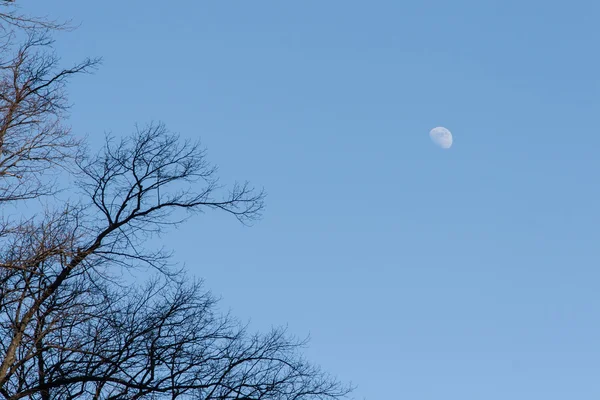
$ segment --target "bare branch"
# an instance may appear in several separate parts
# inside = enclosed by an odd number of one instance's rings
[[[109,252],[108,248],[115,252],[129,251],[148,234],[160,232],[163,226],[181,223],[190,212],[197,212],[206,209],[216,209],[226,211],[246,224],[258,218],[263,207],[264,193],[254,191],[248,184],[236,185],[228,192],[223,192],[215,176],[216,169],[206,161],[205,153],[197,143],[180,140],[178,136],[171,133],[161,124],[152,124],[138,130],[132,135],[117,142],[108,137],[103,153],[99,156],[79,161],[81,172],[79,184],[104,221],[103,251]]]
[[[65,90],[71,76],[92,71],[100,61],[91,58],[69,68],[60,68],[58,59],[51,50],[50,31],[66,27],[55,22],[19,15],[14,5],[0,1],[0,202],[17,204],[24,208],[28,199],[44,200],[45,210],[30,217],[10,218],[0,212],[0,397],[7,399],[70,399],[337,400],[345,397],[351,390],[303,359],[300,352],[305,342],[294,339],[279,328],[265,334],[251,334],[234,319],[217,311],[215,298],[181,270],[172,267],[169,250],[144,248],[147,237],[164,232],[164,228],[183,222],[189,215],[210,210],[223,211],[248,225],[261,216],[265,194],[254,190],[248,183],[234,184],[228,189],[218,182],[215,171],[199,144],[170,133],[163,124],[148,124],[120,140],[108,137],[104,147],[97,155],[88,155],[83,142],[74,138],[63,123],[69,108]],[[52,176],[58,169],[77,181],[75,188],[83,195],[74,202],[52,202],[46,196],[58,190]],[[118,270],[141,267],[153,269],[156,275],[142,283],[128,285],[119,280]]]
[[[0,61],[0,202],[29,199],[51,194],[56,191],[55,183],[47,177],[54,167],[60,166],[65,167],[72,161],[81,145],[80,141],[73,138],[68,129],[63,126],[62,120],[69,107],[64,90],[68,79],[73,75],[91,71],[100,61],[89,59],[68,69],[58,69],[58,58],[48,51],[51,41],[46,31],[33,30],[27,32],[26,39],[15,51],[11,58],[3,59],[10,52],[3,52]]]

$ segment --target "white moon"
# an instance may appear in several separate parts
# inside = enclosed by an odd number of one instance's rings
[[[443,127],[436,127],[431,130],[429,134],[432,141],[437,145],[444,149],[448,149],[452,146],[453,142],[453,138],[451,132],[447,129]]]

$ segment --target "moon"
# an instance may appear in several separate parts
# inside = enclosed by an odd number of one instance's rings
[[[444,149],[448,149],[453,145],[453,139],[452,134],[447,128],[441,127],[437,127],[432,129],[429,133],[430,138],[435,144]]]

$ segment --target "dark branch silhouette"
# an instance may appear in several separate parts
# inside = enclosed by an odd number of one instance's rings
[[[25,209],[30,199],[38,199],[45,207],[44,212],[18,218],[0,214],[0,399],[122,399],[283,400],[342,399],[350,389],[305,360],[300,353],[304,344],[277,328],[265,334],[254,334],[230,316],[219,314],[212,294],[169,263],[169,251],[145,248],[146,240],[153,235],[166,233],[166,227],[182,223],[189,215],[209,210],[222,211],[248,225],[260,216],[265,194],[244,183],[227,187],[219,184],[213,167],[198,143],[183,140],[159,123],[136,128],[133,134],[119,139],[108,137],[101,152],[88,153],[84,142],[75,138],[64,124],[69,107],[65,90],[71,76],[92,71],[99,61],[91,58],[69,68],[61,68],[59,58],[51,52],[51,31],[67,27],[52,21],[19,15],[13,5],[5,1],[0,3],[0,207],[12,204]],[[118,271],[140,267],[155,271],[147,281],[126,286]],[[60,189],[52,176],[61,170],[75,185],[65,187],[80,197],[66,201],[50,196]]]

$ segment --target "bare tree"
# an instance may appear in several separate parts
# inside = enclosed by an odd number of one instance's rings
[[[53,184],[46,173],[54,167],[67,165],[80,147],[80,143],[72,137],[62,122],[69,105],[64,90],[68,79],[73,75],[90,71],[99,63],[98,59],[88,59],[69,68],[59,68],[59,59],[51,50],[52,41],[50,34],[51,29],[61,29],[66,26],[34,18],[29,18],[13,12],[0,13],[0,178],[0,202],[34,198],[53,193]]]
[[[304,360],[300,352],[303,344],[277,329],[265,334],[251,334],[231,316],[218,314],[214,298],[197,283],[169,264],[169,253],[143,248],[147,238],[164,233],[166,227],[184,222],[188,215],[209,210],[222,210],[246,224],[261,216],[264,194],[245,183],[226,188],[217,183],[216,169],[206,161],[204,150],[195,142],[186,141],[169,132],[162,123],[138,127],[133,134],[122,139],[108,138],[98,154],[87,154],[83,143],[75,139],[63,124],[68,105],[64,88],[69,76],[88,71],[98,63],[92,59],[67,69],[58,68],[59,60],[50,50],[50,32],[60,25],[11,13],[0,14],[3,35],[0,59],[0,201],[18,204],[34,197],[44,201],[47,210],[41,215],[13,220],[3,216],[0,225],[0,397],[7,399],[241,399],[299,400],[344,398],[350,389]],[[47,170],[60,167],[74,176],[80,198],[63,203],[48,195],[56,190]],[[128,286],[118,280],[120,269],[142,267],[155,271],[147,282]]]

